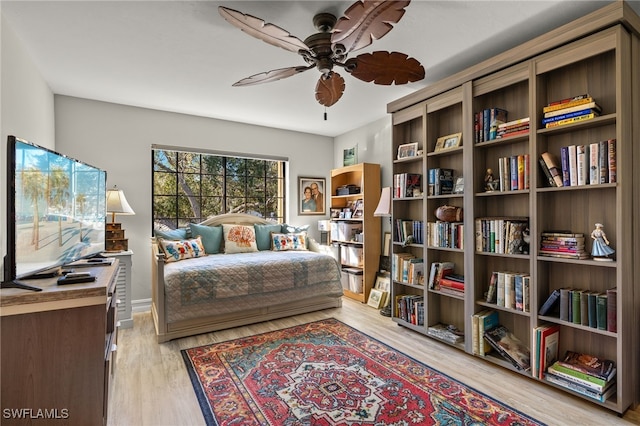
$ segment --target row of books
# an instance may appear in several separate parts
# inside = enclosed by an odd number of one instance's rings
[[[424,225],[423,221],[419,220],[396,219],[395,224],[395,228],[394,241],[399,242],[404,242],[408,241],[409,237],[413,237],[413,243],[418,244],[424,244],[424,237],[423,239],[424,232]]]
[[[454,170],[447,168],[433,168],[428,170],[428,196],[439,195],[452,194],[454,185]]]
[[[402,252],[404,253],[394,253],[393,257],[392,276],[395,281],[416,285],[420,285],[424,283],[424,264],[422,258],[418,258],[411,253]]]
[[[573,145],[561,147],[560,154],[560,160],[553,154],[546,152],[542,154],[540,164],[550,186],[557,187],[592,185],[617,182],[616,139],[610,139],[583,145]]]
[[[540,256],[576,259],[587,259],[591,256],[585,251],[585,239],[584,234],[580,233],[562,232],[542,232],[539,253]]]
[[[527,273],[522,273],[507,271],[494,271],[491,276],[489,286],[485,297],[486,303],[494,303],[498,306],[525,312],[530,312],[530,275]]]
[[[600,358],[592,355],[574,352],[568,350],[564,357],[556,361],[547,368],[545,378],[548,381],[562,387],[596,400],[600,402],[604,402],[616,392],[616,385],[617,369],[614,361]]]
[[[497,311],[489,309],[487,309],[472,315],[472,353],[477,355],[484,356],[492,351],[492,346],[487,342],[484,336],[485,330],[491,329],[499,324],[499,316]]]
[[[475,142],[478,143],[497,139],[498,129],[499,125],[507,122],[508,111],[502,108],[488,108],[477,112],[474,115],[474,122]]]
[[[422,195],[422,175],[414,173],[401,173],[397,174],[394,174],[393,180],[394,184],[393,189],[394,198],[418,197]]]
[[[529,116],[524,118],[514,120],[504,123],[498,125],[496,139],[500,139],[515,136],[527,134],[529,133],[530,124],[530,120]]]
[[[464,249],[464,226],[463,222],[456,222],[437,221],[433,222],[427,222],[427,245],[433,247],[440,247],[460,249]]]
[[[560,324],[554,324],[546,323],[534,328],[534,349],[532,352],[532,376],[541,379],[543,379],[548,367],[554,363],[558,359]]]
[[[552,102],[543,108],[544,117],[541,124],[546,128],[556,127],[591,119],[600,115],[601,111],[600,107],[590,95],[586,94],[578,96],[564,99]]]
[[[529,347],[525,344],[512,332],[504,325],[499,324],[489,329],[485,330],[483,335],[495,351],[519,370],[525,371],[529,371],[531,367],[530,352]]]
[[[486,217],[475,219],[475,234],[476,252],[484,252],[508,254],[529,254],[529,217]]]
[[[415,295],[399,294],[401,295],[396,295],[396,317],[411,324],[422,326],[424,323],[424,300],[423,296]]]
[[[558,316],[561,320],[590,327],[617,333],[617,289],[614,287],[603,292],[591,291],[579,289],[567,288],[554,289],[539,310],[539,315]]]
[[[427,335],[433,337],[451,344],[456,344],[464,342],[464,332],[460,330],[456,327],[452,325],[447,325],[440,323],[434,325],[427,328]]]
[[[499,169],[499,191],[509,191],[529,189],[530,187],[530,177],[529,154],[522,154],[508,157],[502,157],[498,159]]]

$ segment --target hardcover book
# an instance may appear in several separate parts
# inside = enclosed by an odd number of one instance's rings
[[[539,315],[546,315],[552,312],[553,310],[559,302],[560,296],[560,290],[556,288],[549,296],[545,302],[542,306],[539,311]]]
[[[540,344],[539,351],[540,357],[538,377],[542,379],[548,367],[558,360],[558,352],[560,325],[555,324],[545,326],[540,332]]]
[[[607,295],[607,331],[615,333],[617,332],[617,288],[613,288],[606,291]]]
[[[497,325],[497,326],[485,331],[484,335],[492,346],[495,349],[506,359],[510,361],[516,368],[526,371],[530,369],[530,349],[506,327],[503,325]]]
[[[541,156],[555,183],[555,186],[562,188],[563,184],[561,172],[561,168],[557,159],[554,155],[548,152],[542,152]]]
[[[604,381],[609,381],[615,376],[616,370],[614,361],[602,359],[592,355],[571,351],[567,351],[565,355],[561,360],[557,361],[557,364],[566,368],[594,377],[598,378]]]

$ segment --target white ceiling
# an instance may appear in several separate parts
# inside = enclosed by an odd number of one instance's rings
[[[358,80],[338,69],[346,81],[346,89],[341,101],[327,109],[328,121],[323,120],[324,107],[315,101],[314,91],[319,74],[315,69],[280,81],[247,87],[231,87],[239,79],[264,71],[305,64],[300,56],[257,40],[227,23],[218,13],[217,6],[222,5],[247,13],[284,28],[302,40],[314,32],[312,17],[319,12],[331,12],[340,17],[353,1],[1,1],[1,9],[7,23],[22,41],[54,93],[142,107],[242,122],[329,136],[336,136],[384,117],[388,103],[460,70],[606,5],[610,1],[412,1],[402,19],[391,32],[356,54],[378,50],[401,51],[419,60],[427,70],[424,81],[401,86],[379,86]]]

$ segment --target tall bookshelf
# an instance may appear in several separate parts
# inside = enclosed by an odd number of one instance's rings
[[[344,295],[364,303],[368,301],[369,293],[375,282],[379,264],[381,251],[381,227],[380,218],[373,216],[381,195],[381,184],[380,165],[372,163],[361,163],[331,170],[331,186],[330,206],[332,210],[342,210],[351,207],[352,213],[357,202],[362,201],[362,215],[347,217],[332,217],[331,224],[333,229],[340,227],[347,229],[361,229],[360,237],[354,238],[344,233],[332,232],[331,244],[340,246],[340,256],[342,267],[361,272],[362,280],[362,290],[353,292],[354,288],[344,288]],[[349,185],[360,189],[355,192],[338,195],[337,189]],[[360,258],[356,262],[351,258]]]
[[[450,168],[464,176],[463,194],[426,195],[420,199],[393,200],[393,220],[409,217],[426,223],[434,220],[434,209],[443,204],[463,207],[464,249],[428,245],[407,245],[394,241],[394,252],[409,251],[424,258],[426,275],[432,262],[454,261],[455,272],[465,276],[464,295],[441,294],[425,285],[410,285],[393,281],[392,301],[400,295],[408,293],[424,297],[425,323],[420,326],[406,322],[394,313],[393,320],[424,335],[433,324],[446,323],[464,331],[464,342],[452,345],[474,356],[472,324],[472,316],[486,309],[498,310],[499,320],[533,351],[536,344],[535,329],[546,323],[560,326],[559,356],[570,350],[613,360],[617,368],[616,392],[604,402],[582,398],[620,413],[639,401],[640,329],[637,318],[640,307],[640,292],[634,290],[635,266],[640,259],[640,235],[636,235],[640,219],[634,212],[640,205],[640,154],[633,146],[640,146],[640,124],[633,121],[640,111],[640,88],[631,82],[640,81],[640,18],[623,2],[617,2],[388,105],[388,111],[393,114],[393,174],[420,170],[425,177],[431,167]],[[562,147],[595,143],[616,139],[616,183],[551,187],[537,162],[543,152],[550,152],[560,159]],[[553,291],[566,286],[600,294],[615,286],[617,332],[613,332],[563,320],[556,313],[538,314],[539,309]],[[545,257],[539,254],[542,233],[553,230],[568,230],[586,236],[586,252],[591,252],[591,232],[597,222],[602,223],[615,253],[612,261]],[[485,220],[526,221],[529,247],[525,250],[497,252],[476,246],[476,225]],[[601,114],[593,119],[548,129],[542,124],[543,108],[551,102],[587,93],[592,96],[602,109]],[[492,274],[497,271],[514,272],[530,278],[529,310],[500,306],[485,299]],[[476,141],[476,113],[494,108],[507,110],[507,121],[529,118],[529,130],[516,135],[481,141]],[[501,158],[519,158],[528,165],[528,185],[487,190],[484,177],[489,167],[498,178]],[[409,162],[395,158],[397,146],[414,141],[420,142],[426,154]],[[515,367],[498,355],[489,354],[481,358],[529,378],[574,393]],[[436,151],[435,146],[440,136],[462,132],[462,146],[450,150]]]

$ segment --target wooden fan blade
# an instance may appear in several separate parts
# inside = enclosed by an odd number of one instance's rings
[[[317,101],[322,105],[329,107],[336,103],[341,97],[345,88],[345,81],[338,73],[332,72],[329,78],[326,78],[323,74],[317,82],[315,96]]]
[[[372,43],[374,39],[380,39],[393,29],[393,24],[397,23],[405,13],[405,9],[409,4],[411,0],[401,1],[381,1],[359,0],[348,8],[343,17],[339,19],[334,28],[331,40],[332,44],[340,43],[345,46],[347,53],[353,51],[364,48]]]
[[[271,82],[290,77],[315,67],[315,65],[306,67],[302,66],[285,68],[273,70],[253,75],[243,79],[233,84],[235,87],[247,86]]]
[[[285,49],[296,53],[300,50],[308,51],[308,47],[302,41],[285,30],[273,24],[267,23],[263,20],[247,14],[221,6],[218,9],[221,16],[230,23],[248,34],[271,45]]]
[[[396,52],[376,51],[376,52],[358,55],[357,57],[347,60],[345,68],[354,77],[367,82],[371,82],[381,85],[390,85],[395,82],[396,85],[404,84],[421,80],[425,77],[425,71],[423,66],[414,58],[410,58],[404,53]]]

